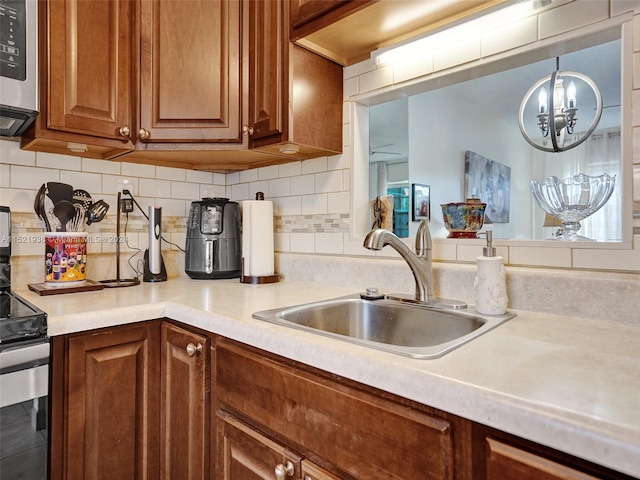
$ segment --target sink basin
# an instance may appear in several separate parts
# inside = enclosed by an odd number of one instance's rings
[[[468,311],[450,310],[386,299],[376,300],[366,300],[357,295],[349,296],[306,304],[255,312],[252,317],[275,323],[414,358],[437,358],[514,317],[515,314],[508,312],[503,315],[491,316],[481,315],[470,309]]]

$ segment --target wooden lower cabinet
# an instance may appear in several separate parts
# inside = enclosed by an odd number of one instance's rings
[[[195,334],[172,323],[156,320],[51,338],[52,348],[51,368],[50,475],[51,480],[136,479],[148,480],[165,479],[209,479],[210,341],[207,336]]]
[[[218,413],[218,422],[225,422],[226,414],[233,415],[282,444],[290,452],[296,452],[304,458],[322,466],[329,473],[341,479],[371,479],[402,480],[410,478],[431,479],[471,479],[470,464],[464,460],[470,456],[470,424],[462,419],[386,395],[310,369],[295,367],[272,356],[223,341],[216,346],[216,389]],[[218,435],[218,459],[228,463],[227,437]]]

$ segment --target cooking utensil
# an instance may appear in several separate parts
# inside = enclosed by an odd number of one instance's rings
[[[44,200],[46,193],[46,185],[43,183],[39,190],[37,192],[35,196],[34,203],[34,210],[35,212],[44,224],[46,231],[51,232],[51,226],[47,216],[46,211],[44,205]]]
[[[76,214],[76,209],[74,205],[69,201],[65,200],[61,200],[54,206],[53,211],[54,215],[59,219],[60,223],[60,228],[63,232],[67,231],[67,224]]]
[[[92,198],[90,194],[86,191],[81,189],[75,189],[73,192],[72,202],[77,205],[81,205],[87,212],[92,204]]]
[[[87,212],[87,220],[86,224],[88,225],[99,222],[103,220],[110,206],[103,200],[99,200],[92,203],[89,210]]]
[[[58,182],[47,182],[47,194],[54,204],[55,205],[62,201],[67,201],[71,203],[73,199],[73,187],[70,185]]]
[[[74,206],[76,212],[74,216],[67,224],[67,231],[79,232],[84,231],[85,225],[86,209],[80,204],[75,203]]]

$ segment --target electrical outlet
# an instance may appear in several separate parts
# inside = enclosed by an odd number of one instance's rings
[[[121,201],[121,209],[122,213],[130,213],[134,211],[134,206],[133,199],[131,198],[122,198]]]

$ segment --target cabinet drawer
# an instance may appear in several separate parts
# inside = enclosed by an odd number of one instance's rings
[[[325,459],[339,469],[358,479],[375,478],[396,479],[419,478],[424,480],[454,478],[453,426],[448,420],[387,400],[327,378],[275,361],[233,345],[222,343],[217,348],[216,370],[219,408],[232,412],[265,429],[272,435],[285,438],[289,445],[305,456]]]

